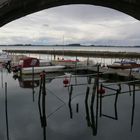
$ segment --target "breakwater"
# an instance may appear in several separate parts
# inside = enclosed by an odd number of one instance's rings
[[[13,50],[9,49],[11,50],[3,50],[4,52],[11,53],[23,53],[38,54],[48,54],[59,55],[74,56],[78,56],[91,57],[95,57],[110,58],[140,58],[140,53],[138,52],[118,52],[102,51],[87,51],[71,50]]]

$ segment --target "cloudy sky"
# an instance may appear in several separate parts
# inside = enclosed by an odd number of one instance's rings
[[[48,9],[29,15],[14,21],[0,28],[0,44],[57,44],[61,44],[80,43],[86,45],[94,44],[97,45],[140,45],[140,21],[137,20],[125,14],[118,11],[103,7],[88,5],[71,5],[67,6],[62,6]]]

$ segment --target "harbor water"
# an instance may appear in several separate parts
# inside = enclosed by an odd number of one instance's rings
[[[121,84],[121,91],[127,91],[127,94],[119,94],[117,102],[117,120],[115,117],[115,110],[114,108],[115,96],[108,96],[103,98],[102,103],[102,113],[106,115],[101,117],[98,109],[98,123],[96,131],[94,128],[96,125],[96,112],[97,94],[93,106],[94,115],[92,116],[90,107],[93,88],[95,77],[92,77],[91,84],[84,84],[88,82],[88,76],[83,76],[73,77],[69,80],[71,85],[76,85],[78,86],[73,86],[72,95],[70,104],[69,105],[70,87],[64,87],[64,73],[58,74],[51,74],[46,75],[46,82],[45,86],[46,92],[45,99],[45,110],[42,109],[42,103],[39,105],[40,77],[36,81],[35,77],[36,82],[34,87],[32,81],[32,75],[30,80],[26,81],[26,80],[13,77],[13,73],[9,73],[6,69],[1,67],[0,72],[0,113],[0,139],[5,140],[9,139],[12,140],[59,140],[57,139],[66,140],[75,140],[79,139],[84,140],[93,140],[91,139],[100,140],[113,140],[123,139],[131,140],[133,139],[138,140],[140,136],[139,130],[140,128],[140,101],[139,103],[140,95],[140,91],[138,90],[135,91],[135,105],[134,102],[134,98],[133,85]],[[110,85],[109,87],[115,89],[119,84],[111,85],[113,82],[108,79],[101,79],[100,77],[100,81],[105,85]],[[27,55],[39,57],[41,58],[52,59],[52,56],[48,55],[39,55],[27,54]],[[88,103],[88,107],[86,106],[85,101],[87,87],[91,88],[90,89]],[[116,93],[116,91],[105,88],[105,95],[112,94]],[[134,89],[139,89],[140,84],[136,84]],[[112,60],[109,58],[107,62],[111,63]],[[101,57],[94,61],[101,61]],[[88,58],[78,58],[81,59],[85,60]],[[95,123],[91,120],[94,118],[95,119]]]

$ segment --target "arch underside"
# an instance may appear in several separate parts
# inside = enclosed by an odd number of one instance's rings
[[[2,26],[7,23],[14,20],[27,15],[41,10],[46,9],[53,7],[65,5],[74,4],[88,4],[92,5],[108,7],[120,11],[129,15],[139,20],[140,20],[140,1],[136,0],[5,0],[0,0],[0,26]],[[5,1],[5,3],[2,3],[2,1],[4,2]]]

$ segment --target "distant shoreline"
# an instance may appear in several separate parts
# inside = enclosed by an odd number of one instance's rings
[[[28,47],[35,47],[39,46],[46,47],[64,47],[62,46],[69,47],[120,47],[118,48],[123,47],[125,48],[126,47],[126,48],[131,47],[132,49],[132,47],[136,48],[140,48],[140,46],[122,46],[124,45],[120,46],[104,45],[88,45],[74,44],[58,45],[39,45],[25,44],[14,44],[16,45],[12,44],[14,45],[0,45],[0,46],[9,47],[17,46],[21,47],[25,46],[26,47],[30,46]]]
[[[82,51],[72,50],[13,50],[9,49],[11,50],[3,50],[4,52],[11,53],[11,54],[14,53],[21,53],[26,54],[24,53],[37,54],[48,54],[57,55],[72,56],[76,56],[91,57],[107,58],[140,58],[140,53],[136,52],[117,52],[101,51],[84,51],[80,50]]]

